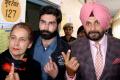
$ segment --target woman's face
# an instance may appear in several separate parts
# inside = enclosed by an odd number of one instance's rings
[[[30,48],[32,44],[33,43],[30,43],[29,39],[29,35],[27,31],[28,30],[26,30],[23,28],[16,27],[11,33],[9,39],[9,50],[13,57],[14,55],[15,58],[19,57],[18,58],[25,54],[25,51],[28,49],[26,48]]]

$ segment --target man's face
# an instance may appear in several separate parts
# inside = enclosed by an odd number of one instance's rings
[[[96,41],[100,40],[103,36],[105,32],[105,31],[101,26],[99,21],[94,17],[89,17],[88,20],[87,20],[85,25],[84,26],[86,36],[91,40]]]
[[[73,31],[73,28],[71,27],[66,27],[64,30],[65,35],[67,36],[67,35],[71,36]]]
[[[56,22],[56,17],[54,15],[50,14],[45,14],[41,16],[39,24],[40,34],[42,38],[48,40],[56,36],[57,34],[58,29],[57,31],[58,28],[57,21]]]
[[[77,37],[81,37],[80,38],[85,36],[85,32],[84,31],[82,31],[80,32],[79,33],[77,36]]]

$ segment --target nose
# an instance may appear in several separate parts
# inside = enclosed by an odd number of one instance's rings
[[[15,40],[14,44],[16,45],[14,46],[19,46],[20,42],[19,40]]]
[[[45,30],[48,30],[49,26],[49,24],[47,22],[44,27]]]
[[[45,25],[39,25],[39,29],[42,30],[48,30],[49,29],[49,25],[47,24],[43,24]]]
[[[49,24],[48,23],[44,23],[44,25],[39,25],[42,30],[48,30],[49,28]]]
[[[93,24],[92,23],[91,29],[92,31],[96,30],[96,26]]]

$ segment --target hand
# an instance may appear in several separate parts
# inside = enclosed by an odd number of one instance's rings
[[[5,80],[20,80],[18,73],[15,73],[14,70],[14,63],[12,63],[11,69],[9,73],[10,74],[6,76]]]
[[[45,65],[44,70],[47,74],[53,78],[57,78],[56,77],[58,73],[58,68],[55,62],[52,61],[51,56],[49,59],[49,62]]]
[[[67,72],[68,75],[72,77],[74,77],[75,74],[80,64],[79,64],[77,59],[75,58],[77,57],[71,57],[71,60],[70,57],[71,50],[68,50],[67,54],[66,55],[63,51],[62,54],[64,59]]]

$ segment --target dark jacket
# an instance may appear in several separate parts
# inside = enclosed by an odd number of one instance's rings
[[[63,52],[67,53],[68,49],[70,49],[69,45],[60,38],[58,36],[57,40],[58,38],[57,43],[57,47],[55,51],[53,52],[51,56],[52,56],[53,61],[55,61],[58,66],[59,72],[59,73],[56,79],[54,80],[65,80],[65,73],[66,69],[65,71],[65,65],[60,65],[61,63],[65,63],[64,62],[61,52]]]
[[[57,46],[55,50],[51,55],[53,61],[57,64],[59,72],[57,76],[54,80],[65,80],[65,69],[64,60],[62,55],[61,52],[65,52],[65,54],[68,50],[69,49],[70,49],[69,45],[67,44],[69,43],[67,43],[60,38],[58,34],[57,37]],[[53,80],[49,75],[48,80]],[[34,51],[34,47],[33,45],[32,54]],[[36,38],[36,40],[37,40],[37,39]]]
[[[62,39],[67,42],[73,42],[72,41],[76,40],[76,38],[71,36],[69,40],[69,41],[66,39],[66,36],[61,36],[61,40]]]
[[[26,53],[23,60],[17,60],[13,59],[10,53],[9,54],[9,50],[7,50],[1,54],[0,55],[0,80],[5,80],[5,77],[8,75],[9,71],[10,70],[4,68],[9,68],[9,66],[11,63],[14,63],[16,69],[15,70],[16,73],[17,71],[20,77],[20,80],[41,80],[41,72],[39,62],[38,64],[35,60],[34,61],[30,55],[28,55],[27,51]],[[9,65],[5,65],[6,64],[7,64]]]
[[[80,66],[78,70],[77,71],[76,77],[77,79],[75,80],[97,80],[96,77],[94,66],[94,65],[91,53],[89,40],[85,37],[84,38],[80,38],[75,41],[71,43],[71,47],[73,55],[77,57],[78,61],[79,63],[80,61]],[[107,43],[107,49],[106,53],[105,64],[102,75],[101,74],[100,80],[120,80],[120,40],[112,37],[108,35],[106,36],[108,36]]]

